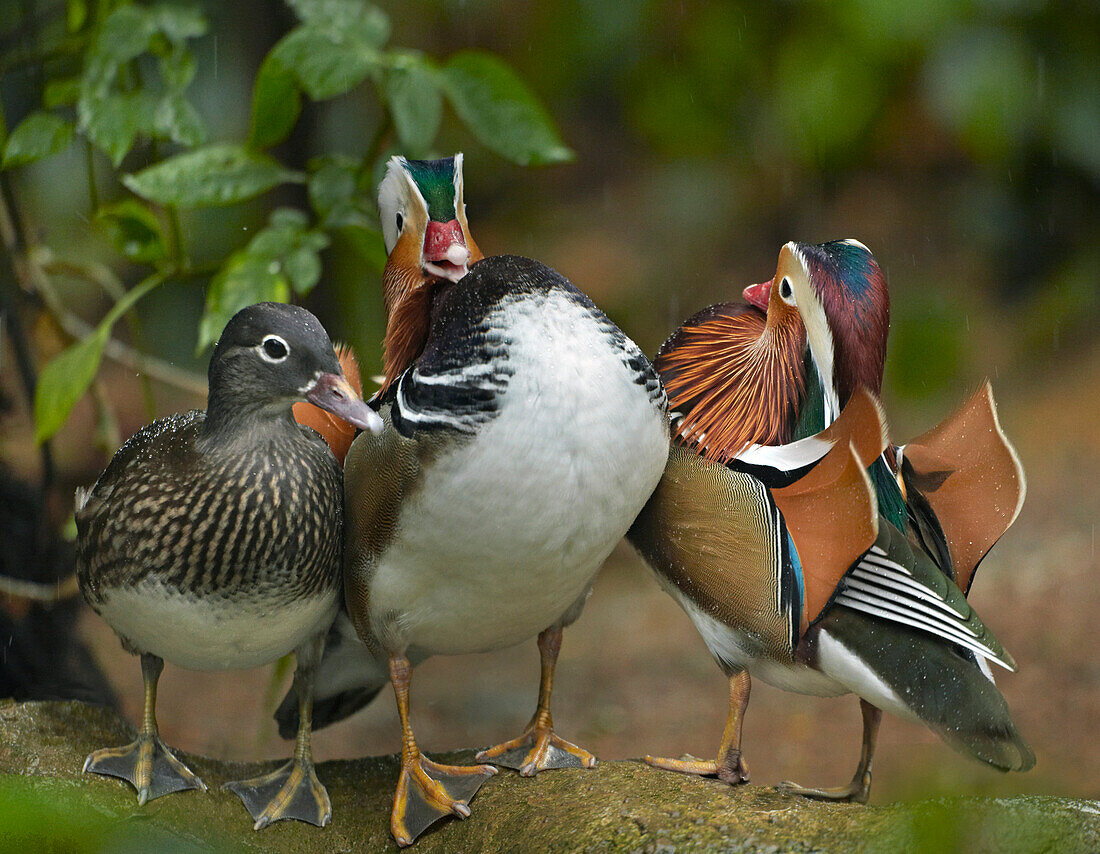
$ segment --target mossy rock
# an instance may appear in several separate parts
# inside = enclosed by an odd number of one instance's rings
[[[636,761],[602,762],[595,771],[561,770],[526,779],[506,770],[486,783],[472,803],[473,814],[467,821],[446,820],[420,839],[414,851],[425,852],[529,851],[564,852],[852,852],[905,851],[1100,852],[1100,802],[1047,797],[941,799],[881,806],[818,803],[753,785],[734,789],[718,781],[656,771]],[[389,805],[399,763],[395,756],[324,762],[317,769],[333,800],[333,821],[325,829],[284,821],[256,833],[241,802],[219,785],[277,767],[279,762],[245,764],[180,754],[211,788],[172,794],[138,808],[133,790],[124,782],[80,774],[84,757],[94,749],[131,741],[135,731],[111,710],[76,703],[13,703],[0,703],[0,852],[159,851],[367,852],[397,850],[388,830]],[[470,751],[442,757],[447,761],[472,761]]]

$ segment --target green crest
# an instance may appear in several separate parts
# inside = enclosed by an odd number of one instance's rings
[[[456,201],[455,190],[454,157],[435,160],[408,160],[405,164],[406,170],[412,178],[426,202],[430,219],[439,222],[448,222],[455,218]]]

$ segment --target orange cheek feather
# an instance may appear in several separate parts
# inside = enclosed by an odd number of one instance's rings
[[[293,405],[293,414],[296,421],[317,431],[325,440],[342,466],[356,432],[356,428],[334,415],[308,402],[298,402]],[[357,394],[363,396],[359,366],[349,345],[338,345],[336,352],[344,375]]]

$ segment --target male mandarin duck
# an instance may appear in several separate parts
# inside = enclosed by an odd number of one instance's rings
[[[325,635],[338,605],[341,580],[342,473],[327,445],[312,431],[295,424],[290,407],[303,398],[363,429],[381,430],[381,419],[352,390],[344,378],[327,334],[313,315],[301,308],[265,302],[242,310],[225,327],[210,361],[208,408],[158,419],[124,443],[91,490],[78,492],[78,580],[91,607],[111,625],[127,650],[140,656],[145,689],[143,722],[137,741],[123,747],[97,750],[88,757],[83,770],[127,779],[137,790],[139,803],[186,788],[206,788],[199,778],[172,754],[159,736],[155,712],[157,683],[165,660],[193,669],[239,669],[268,663],[293,650],[298,662],[295,683],[300,700],[298,740],[293,760],[269,775],[227,784],[244,802],[259,829],[278,819],[293,818],[324,826],[331,814],[329,799],[314,770],[310,750],[310,718],[313,678]]]
[[[821,798],[866,801],[881,708],[926,723],[954,746],[1004,770],[1027,770],[1035,758],[1017,733],[985,660],[1013,669],[1015,665],[964,599],[978,561],[1015,518],[1023,499],[1023,471],[998,425],[988,385],[954,417],[898,451],[887,446],[871,459],[864,456],[877,507],[876,537],[839,575],[805,572],[820,548],[811,537],[808,551],[783,533],[793,522],[749,523],[738,509],[727,511],[730,472],[752,473],[770,486],[787,487],[801,469],[783,475],[759,462],[760,446],[796,442],[834,425],[840,411],[866,389],[876,395],[881,386],[888,321],[888,298],[882,274],[867,248],[852,240],[812,246],[791,243],[783,248],[774,280],[745,290],[750,305],[718,304],[694,316],[664,344],[655,362],[670,395],[675,439],[666,476],[629,534],[665,586],[689,613],[730,679],[730,715],[718,760],[712,764],[650,759],[657,766],[693,773],[714,773],[732,783],[748,779],[740,751],[740,720],[748,700],[750,673],[792,692],[829,695],[853,692],[861,697],[864,731],[861,760],[850,785],[829,791],[784,784],[789,791]],[[776,591],[777,612],[803,604],[800,627],[784,649],[761,651],[752,626],[760,618],[757,594]],[[779,554],[772,565],[737,557],[733,545],[747,539],[746,525]],[[727,604],[724,618],[716,618],[713,603],[699,597],[704,587]],[[823,611],[805,610],[805,601],[829,602]],[[901,488],[889,463],[901,458]]]
[[[433,290],[447,282],[456,282],[468,272],[469,265],[484,258],[468,227],[464,198],[463,154],[452,157],[427,162],[395,157],[387,166],[390,173],[399,163],[409,177],[382,183],[380,190],[387,192],[381,206],[391,214],[383,218],[382,227],[387,247],[391,247],[383,273],[383,299],[388,321],[383,350],[386,385],[423,345],[424,317]],[[317,730],[350,716],[368,704],[390,680],[385,656],[367,656],[345,609],[340,610],[326,640],[325,655],[317,673],[313,728]],[[356,432],[310,403],[295,404],[295,418],[321,433],[342,465]],[[299,726],[297,696],[291,688],[275,713],[281,737],[291,739]],[[338,357],[354,388],[361,389],[359,367],[350,348],[337,347]],[[373,399],[381,399],[385,385]]]
[[[402,723],[402,761],[391,817],[393,837],[404,846],[445,815],[469,816],[468,801],[495,769],[491,765],[445,766],[427,759],[417,746],[409,716],[411,666],[429,655],[490,651],[538,636],[543,671],[536,712],[521,737],[478,753],[478,761],[515,766],[528,775],[550,767],[593,767],[595,756],[555,735],[549,704],[562,629],[578,617],[599,567],[632,522],[660,478],[668,453],[667,401],[654,369],[635,344],[568,280],[536,261],[514,256],[488,257],[464,269],[475,249],[463,216],[461,157],[425,162],[391,159],[378,193],[388,260],[384,276],[387,322],[384,386],[375,400],[386,425],[380,437],[362,433],[354,440],[345,463],[345,602],[354,629],[366,648],[344,642],[333,651],[335,696],[327,695],[326,705],[340,715],[368,700],[390,678]],[[358,674],[336,673],[335,662],[349,659],[360,650]]]
[[[432,161],[412,161],[401,159],[413,180],[418,203],[383,225],[386,240],[396,240],[396,232],[404,230],[408,235],[396,248],[397,254],[389,253],[384,273],[384,301],[388,319],[396,311],[399,315],[389,320],[385,342],[384,363],[387,377],[394,375],[394,366],[408,359],[424,342],[416,337],[423,333],[420,315],[424,308],[425,285],[443,280],[456,282],[468,272],[469,265],[484,257],[470,234],[465,211],[462,165],[464,156],[459,152],[455,157]],[[300,402],[294,406],[295,419],[318,431],[326,439],[338,460],[343,463],[356,431],[342,420],[307,402]],[[350,347],[340,344],[336,353],[349,383],[360,393],[362,389],[358,364]]]

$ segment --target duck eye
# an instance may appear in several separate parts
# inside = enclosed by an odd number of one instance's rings
[[[788,278],[784,277],[781,282],[779,291],[780,295],[784,300],[789,302],[792,296],[792,288]]]
[[[396,226],[399,233],[402,231],[404,222],[404,216],[400,213],[396,213]]]
[[[276,335],[268,335],[263,339],[260,350],[262,357],[267,361],[274,363],[281,362],[286,359],[289,354],[289,348],[284,339]]]

